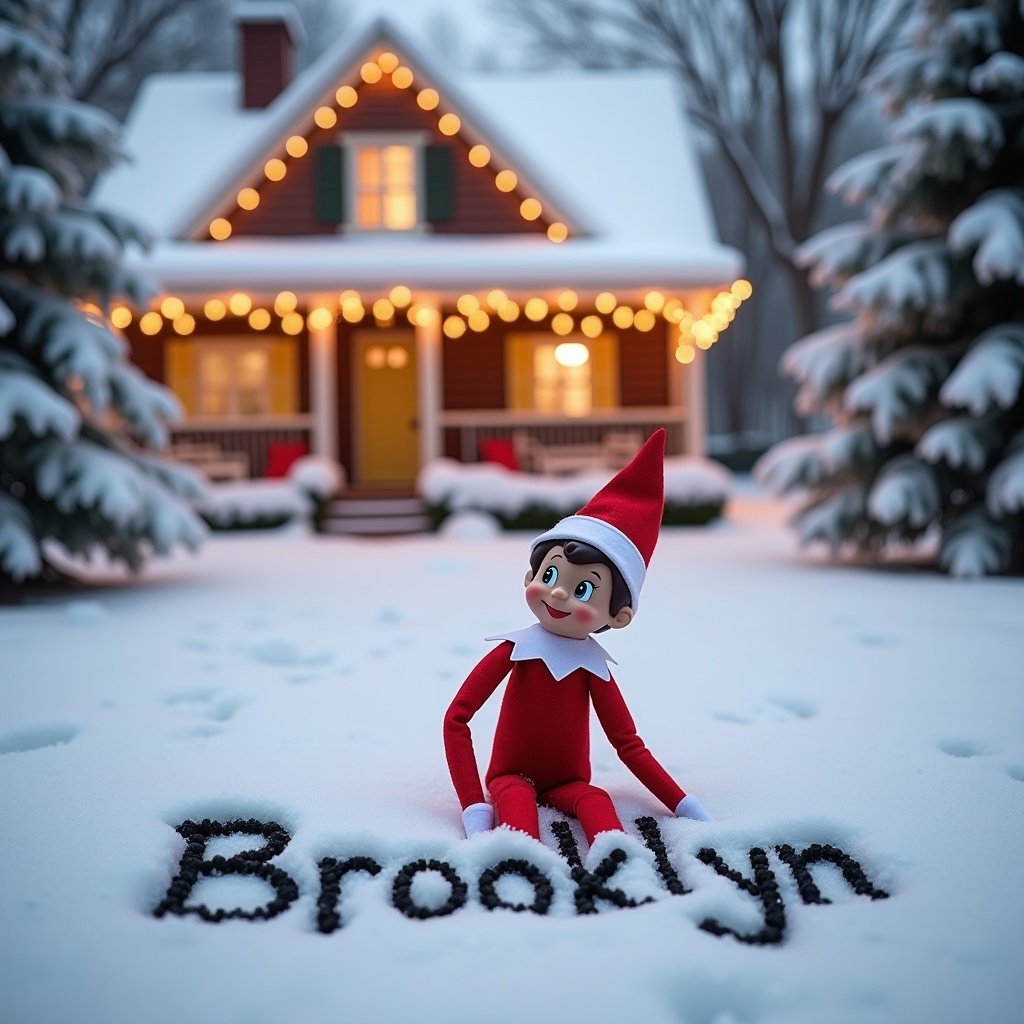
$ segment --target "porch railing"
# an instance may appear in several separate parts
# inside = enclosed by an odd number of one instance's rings
[[[269,450],[274,443],[304,443],[310,451],[314,417],[306,415],[284,417],[260,418],[193,418],[173,426],[171,433],[171,458],[176,455],[214,478],[260,477],[265,474]]]
[[[564,453],[564,462],[571,465],[573,448],[580,453],[583,463],[597,447],[614,445],[615,439],[633,436],[643,439],[660,426],[668,428],[667,448],[668,454],[682,454],[686,449],[686,432],[685,411],[682,407],[664,406],[598,410],[580,419],[525,410],[452,410],[441,413],[441,423],[446,439],[445,450],[465,462],[479,461],[481,442],[488,439],[508,440],[522,448],[523,441]]]

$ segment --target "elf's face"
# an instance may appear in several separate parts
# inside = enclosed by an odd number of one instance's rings
[[[573,564],[565,557],[561,546],[555,546],[547,553],[536,574],[529,570],[525,578],[527,604],[542,626],[550,632],[568,638],[581,639],[606,626],[620,629],[632,620],[632,609],[624,607],[614,617],[610,612],[612,581],[608,566],[603,563]]]

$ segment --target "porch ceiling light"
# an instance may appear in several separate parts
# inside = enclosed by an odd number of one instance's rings
[[[554,358],[562,367],[573,368],[585,365],[590,360],[590,352],[585,344],[578,342],[564,342],[555,347]]]

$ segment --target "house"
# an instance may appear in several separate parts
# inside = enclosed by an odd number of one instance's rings
[[[150,226],[157,240],[141,264],[165,291],[145,313],[114,307],[110,321],[129,338],[137,365],[178,393],[187,415],[173,436],[178,454],[200,454],[223,475],[262,475],[306,449],[340,460],[354,485],[408,485],[423,465],[442,454],[462,460],[532,458],[556,470],[635,443],[658,425],[668,425],[674,452],[702,452],[704,376],[702,354],[726,328],[751,287],[740,279],[740,255],[717,242],[694,151],[672,78],[656,70],[454,75],[386,19],[346,37],[299,77],[291,77],[292,51],[301,29],[289,5],[263,2],[237,6],[241,72],[156,74],[147,81],[127,123],[125,143],[133,160],[100,181],[95,201]]]

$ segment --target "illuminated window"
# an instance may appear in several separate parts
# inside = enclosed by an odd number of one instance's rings
[[[417,136],[386,136],[373,133],[349,134],[344,139],[346,149],[352,153],[350,163],[352,187],[350,224],[356,231],[409,231],[417,229],[421,224],[419,172],[421,145]]]
[[[200,415],[219,417],[268,415],[271,411],[270,366],[270,346],[241,343],[204,343],[197,349],[198,391],[198,411]]]
[[[616,340],[607,334],[593,340],[580,335],[560,336],[539,334],[509,335],[506,344],[506,364],[509,407],[576,417],[587,416],[593,409],[610,408],[617,406]]]

